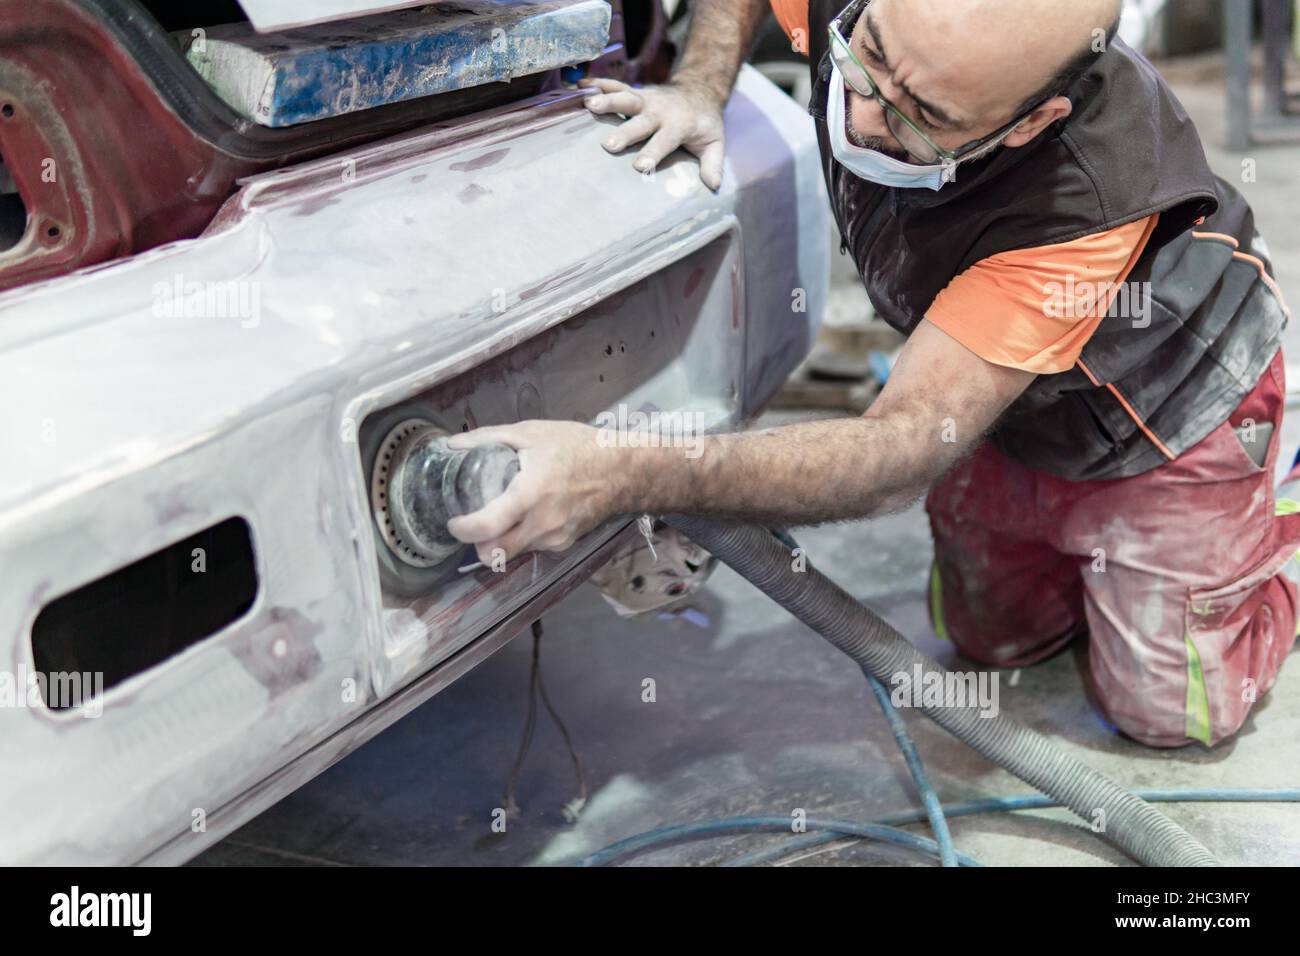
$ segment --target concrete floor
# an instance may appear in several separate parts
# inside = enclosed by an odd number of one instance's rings
[[[723,567],[696,603],[700,616],[628,621],[617,619],[593,590],[583,588],[546,616],[542,655],[546,685],[581,754],[592,796],[577,825],[566,824],[560,809],[575,795],[573,769],[558,733],[543,714],[516,793],[522,811],[502,835],[491,828],[523,726],[532,645],[526,635],[366,746],[198,858],[199,865],[515,865],[564,862],[626,836],[667,823],[743,814],[789,817],[799,807],[814,816],[863,820],[918,805],[905,766],[861,677],[846,660]],[[1293,659],[1235,740],[1210,750],[1153,751],[1120,739],[1103,723],[1083,694],[1086,641],[1042,664],[1001,677],[1001,704],[1006,714],[1056,739],[1067,750],[1128,787],[1294,787],[1300,784],[1300,666]],[[798,536],[813,562],[946,665],[967,666],[929,628],[924,599],[932,548],[923,514],[918,508],[877,522],[803,530]],[[958,848],[992,865],[1130,865],[1130,861],[1060,810],[962,818],[951,825]],[[1300,864],[1300,808],[1293,804],[1166,804],[1163,809],[1230,864]],[[1300,143],[1253,149],[1258,181],[1242,184],[1270,246],[1283,289],[1300,302],[1300,197],[1296,185]],[[1027,792],[1026,786],[981,758],[919,715],[904,712],[933,782],[944,801]],[[1243,157],[1223,151],[1223,96],[1213,58],[1177,64],[1168,71],[1200,127],[1216,171],[1240,184]],[[685,844],[635,858],[637,864],[708,864],[787,838],[762,834]],[[928,864],[911,852],[843,841],[798,864]],[[858,295],[852,268],[836,266],[840,296]],[[1300,415],[1284,426],[1284,454],[1300,445]],[[655,679],[657,702],[642,703],[642,680]],[[1286,333],[1294,355],[1299,328]]]

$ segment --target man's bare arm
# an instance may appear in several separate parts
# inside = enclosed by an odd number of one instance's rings
[[[671,77],[672,83],[706,92],[720,108],[727,100],[741,65],[748,56],[758,31],[767,16],[768,0],[697,0],[691,4],[691,20],[684,51]]]
[[[811,422],[759,432],[704,439],[702,455],[692,460],[673,448],[633,449],[646,464],[626,468],[631,483],[621,503],[627,511],[661,513],[680,511],[748,521],[797,525],[875,516],[905,507],[966,454],[1033,379],[1034,374],[989,364],[928,322],[923,322],[910,338],[885,389],[869,411],[859,418]]]
[[[1036,376],[987,363],[929,322],[923,322],[908,341],[886,388],[869,411],[860,418],[812,422],[757,432],[703,439],[702,447],[623,447],[621,442],[602,441],[599,430],[574,422],[533,421],[483,428],[448,439],[453,448],[502,441],[519,451],[521,471],[503,494],[474,514],[454,519],[448,527],[459,540],[475,543],[484,561],[499,548],[509,557],[531,550],[563,550],[611,514],[682,512],[769,524],[802,525],[875,516],[906,506],[967,453]]]

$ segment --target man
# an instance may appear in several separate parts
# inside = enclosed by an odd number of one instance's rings
[[[609,514],[689,512],[784,526],[869,517],[902,508],[926,490],[936,549],[931,612],[935,629],[976,662],[1013,668],[1044,659],[1086,630],[1090,638],[1090,677],[1100,707],[1119,730],[1151,746],[1211,745],[1235,733],[1275,676],[1296,635],[1296,588],[1279,572],[1300,546],[1300,515],[1276,517],[1272,483],[1284,394],[1279,338],[1287,316],[1246,202],[1208,169],[1195,129],[1154,68],[1115,37],[1120,0],[855,0],[775,0],[779,21],[809,53],[816,121],[829,193],[843,239],[879,315],[909,337],[887,386],[864,416],[708,439],[697,458],[672,448],[617,448],[580,423],[531,422],[471,432],[459,442],[504,441],[519,450],[522,470],[505,496],[451,528],[483,554],[565,548]],[[764,11],[758,0],[712,0],[697,5],[686,51],[670,85],[637,90],[603,79],[588,108],[630,117],[604,144],[614,152],[646,139],[635,165],[649,169],[680,145],[699,156],[701,179],[716,188],[723,171],[721,107]]]

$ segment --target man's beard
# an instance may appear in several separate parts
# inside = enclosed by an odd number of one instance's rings
[[[847,111],[845,117],[845,132],[849,142],[860,148],[877,151],[902,162],[913,162],[908,153],[890,141],[874,136],[869,137],[863,136],[853,127]]]

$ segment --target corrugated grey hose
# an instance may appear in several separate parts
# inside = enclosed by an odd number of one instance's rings
[[[946,706],[921,706],[924,714],[982,755],[1066,806],[1092,825],[1098,810],[1103,812],[1104,836],[1144,864],[1155,866],[1216,866],[1218,861],[1197,840],[1155,808],[1060,749],[1046,737],[1003,716],[980,717],[978,705],[959,706],[951,699]],[[913,674],[918,664],[924,673],[947,674],[946,669],[917,650],[899,632],[812,567],[800,573],[792,570],[789,553],[770,532],[753,526],[725,524],[689,516],[671,515],[664,520],[720,559],[885,684],[897,673]]]

